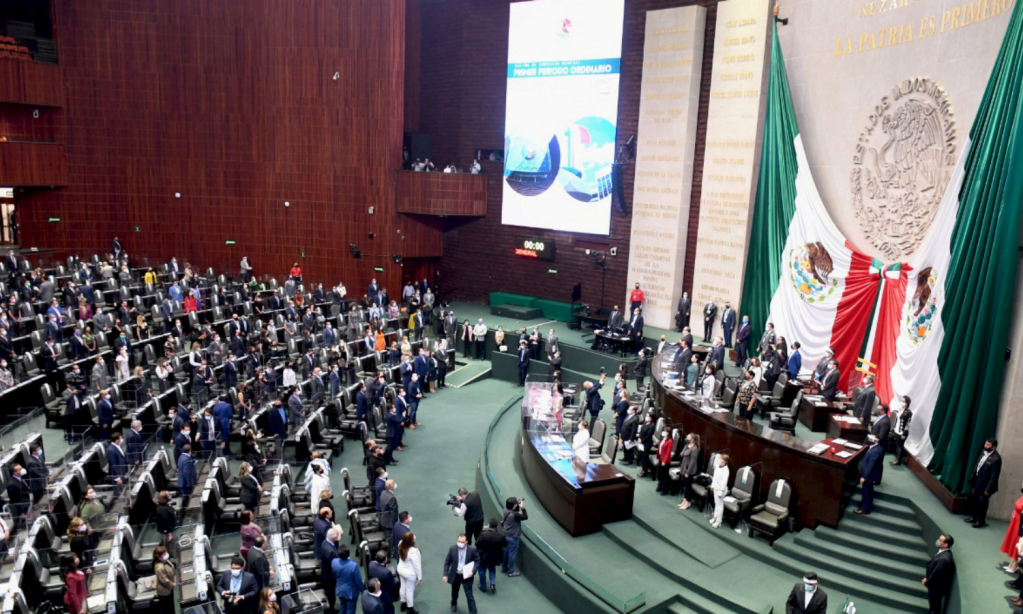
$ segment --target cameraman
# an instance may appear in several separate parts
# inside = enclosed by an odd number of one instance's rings
[[[460,505],[454,506],[454,512],[459,516],[463,517],[465,524],[465,534],[467,538],[467,544],[472,545],[474,539],[478,539],[484,524],[484,514],[481,499],[477,491],[470,492],[464,487],[459,489],[456,498]]]
[[[506,507],[503,513],[503,525],[506,542],[503,554],[502,571],[510,577],[516,577],[522,575],[515,570],[515,559],[521,537],[521,521],[528,519],[528,515],[524,506],[524,500],[511,497],[506,500]]]

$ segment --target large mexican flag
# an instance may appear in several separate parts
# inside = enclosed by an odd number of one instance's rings
[[[1006,350],[1017,278],[1018,249],[1023,211],[1023,10],[1017,2],[975,121],[936,218],[921,248],[911,258],[903,306],[896,326],[887,325],[897,335],[895,364],[888,365],[894,395],[910,395],[914,415],[907,448],[955,493],[968,491],[968,478],[977,461],[984,437],[995,435],[999,399],[1006,368]]]
[[[742,312],[750,316],[755,342],[768,321],[773,322],[778,335],[785,337],[790,347],[795,340],[801,343],[804,371],[812,370],[830,347],[835,350],[842,374],[839,386],[844,389],[852,372],[870,320],[881,277],[872,258],[855,249],[834,225],[823,204],[810,172],[795,116],[775,23],[773,34],[768,96],[761,162],[742,299]]]

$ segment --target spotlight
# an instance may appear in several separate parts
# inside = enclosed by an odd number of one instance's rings
[[[393,260],[395,264],[400,264],[402,261],[402,257],[400,254],[396,254],[393,256]]]
[[[359,249],[356,244],[350,243],[349,249],[351,254],[353,258],[357,260],[361,258],[361,253]]]

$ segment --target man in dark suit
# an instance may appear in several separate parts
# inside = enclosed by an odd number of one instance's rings
[[[749,317],[744,315],[740,326],[737,332],[736,341],[736,349],[737,357],[736,366],[741,366],[745,364],[747,357],[749,342],[751,335],[751,327],[749,323]]]
[[[145,445],[143,437],[141,435],[142,424],[140,420],[133,420],[126,436],[126,444],[127,448],[126,453],[128,464],[134,466],[140,466],[144,460],[144,455]]]
[[[394,492],[396,485],[393,479],[388,479],[385,485],[385,488],[380,497],[380,524],[385,535],[385,543],[389,544],[393,544],[392,537],[394,525],[398,520],[398,504]]]
[[[269,431],[277,443],[277,454],[279,455],[282,449],[283,444],[287,434],[287,422],[283,402],[279,397],[268,412]]]
[[[985,440],[982,453],[969,479],[972,485],[971,500],[971,516],[964,520],[976,528],[981,528],[985,527],[989,500],[997,491],[1002,462],[997,449],[997,439],[990,437]]]
[[[827,614],[827,594],[818,587],[818,578],[816,572],[808,572],[804,577],[802,582],[795,584],[786,602],[785,614]]]
[[[716,337],[714,340],[714,346],[708,358],[707,364],[714,364],[715,370],[719,370],[723,369],[725,355],[724,346],[721,337]]]
[[[683,338],[680,342],[673,358],[673,370],[680,372],[681,379],[685,382],[686,374],[686,370],[690,363],[693,355],[690,344]]]
[[[730,306],[730,302],[726,302],[724,311],[723,311],[721,323],[723,329],[724,343],[726,347],[732,347],[732,331],[735,329],[737,316],[736,315],[736,311]]]
[[[15,518],[23,516],[27,513],[31,505],[27,493],[29,489],[25,481],[28,476],[28,471],[19,464],[15,464],[11,472],[12,481],[8,484],[6,492],[8,500]]]
[[[705,305],[704,312],[704,342],[709,343],[712,337],[713,329],[716,318],[718,308],[713,302],[709,302]]]
[[[610,332],[614,332],[621,328],[623,323],[623,317],[618,305],[615,305],[608,318],[608,328]]]
[[[49,475],[49,470],[42,457],[43,455],[42,447],[40,443],[34,443],[27,463],[28,475],[28,484],[33,496],[33,503],[37,503],[41,500],[45,493]]]
[[[821,380],[821,396],[829,401],[834,401],[837,395],[840,376],[838,361],[835,359],[831,359],[827,369]]]
[[[386,439],[387,443],[386,462],[392,464],[396,462],[393,455],[399,444],[402,418],[397,412],[397,400],[404,395],[404,391],[400,389],[395,404],[390,407],[386,419]]]
[[[878,409],[878,416],[871,428],[871,434],[877,436],[882,447],[886,447],[889,439],[891,428],[891,424],[888,405],[884,404],[879,404]]]
[[[371,304],[379,292],[379,286],[376,279],[372,279],[367,289],[367,295],[370,300]]]
[[[456,610],[459,591],[461,587],[465,593],[470,614],[476,614],[477,610],[473,593],[473,577],[477,573],[479,565],[479,556],[475,546],[468,545],[466,535],[458,535],[457,544],[450,548],[445,560],[443,582],[451,584],[451,608],[453,612]],[[466,577],[465,568],[471,564],[471,570]]]
[[[255,610],[257,606],[258,594],[258,585],[255,578],[251,573],[244,571],[245,561],[237,554],[231,561],[231,572],[221,574],[217,584],[217,592],[221,594],[226,607],[225,614],[246,614]]]
[[[315,556],[322,561],[324,551],[322,547],[327,539],[327,534],[333,527],[332,517],[333,513],[330,507],[321,507],[318,511],[316,517],[313,522],[313,532],[314,542],[313,551]]]
[[[253,575],[257,582],[258,590],[262,591],[262,588],[269,585],[270,571],[271,567],[264,550],[266,543],[266,536],[260,535],[255,538],[253,547],[249,549],[246,555],[247,569]]]
[[[615,434],[621,438],[621,433],[623,425],[628,413],[629,407],[629,394],[627,390],[622,389],[617,400],[615,399],[613,408],[615,419]]]
[[[214,378],[213,371],[208,365],[206,360],[202,359],[199,367],[195,369],[192,384],[192,392],[196,405],[200,407],[204,406],[209,400],[209,390]]]
[[[392,540],[390,545],[393,552],[397,552],[397,548],[405,534],[410,531],[410,525],[412,518],[408,511],[401,511],[398,516],[398,521],[393,525]]]
[[[951,590],[952,582],[955,572],[955,564],[953,555],[950,550],[954,543],[954,538],[950,535],[945,534],[940,536],[936,543],[938,551],[927,564],[925,576],[922,580],[922,584],[927,587],[929,606],[929,614],[944,614],[944,603],[948,597]]]
[[[529,350],[525,341],[519,343],[518,354],[518,365],[520,386],[524,386],[530,361]]]
[[[482,531],[484,523],[484,514],[480,495],[475,491],[469,491],[467,488],[463,487],[459,489],[457,497],[464,507],[462,514],[465,525],[465,533],[467,537],[467,541],[471,544],[474,538],[477,539]]]
[[[236,357],[234,353],[228,354],[228,359],[223,368],[224,376],[224,384],[226,390],[237,386],[238,380],[238,368],[236,362],[235,363]]]
[[[322,377],[322,373],[320,368],[316,367],[313,371],[310,383],[311,387],[311,402],[313,403],[313,407],[318,407],[324,400],[326,387]]]
[[[123,483],[128,471],[128,464],[124,453],[121,447],[122,443],[122,437],[121,433],[117,432],[111,436],[111,442],[106,445],[106,453],[108,464],[108,477],[114,483],[119,485]]]
[[[762,354],[766,352],[771,346],[776,344],[776,336],[773,323],[768,322],[764,333],[758,346],[758,352]]]
[[[181,506],[182,516],[187,509],[192,491],[197,481],[197,472],[195,466],[195,461],[191,453],[191,445],[184,445],[181,454],[177,459],[178,477],[178,483],[182,498]]]
[[[297,428],[303,417],[303,403],[300,396],[299,387],[296,386],[289,397],[287,404],[287,411],[288,423],[293,428]]]
[[[632,351],[637,351],[641,346],[643,339],[644,320],[639,309],[638,308],[633,311],[633,314],[628,326],[628,331],[631,342]]]
[[[363,612],[365,614],[385,614],[389,611],[386,609],[387,602],[384,598],[381,581],[371,577],[365,582],[365,589],[361,595]],[[393,612],[393,601],[390,605],[391,609],[390,612]],[[371,568],[374,563],[370,563]]]
[[[879,442],[876,435],[868,435],[868,448],[860,465],[860,483],[862,487],[862,498],[860,507],[853,511],[858,515],[867,515],[873,512],[874,485],[880,481],[885,449]]]
[[[675,319],[676,321],[676,328],[680,331],[684,328],[688,327],[691,315],[692,301],[687,292],[683,292],[682,296],[679,301]]]
[[[619,443],[624,455],[623,464],[630,465],[634,464],[634,457],[636,449],[634,444],[639,428],[639,421],[635,407],[630,406],[627,410],[627,414],[625,419],[622,424]]]
[[[100,439],[105,440],[109,438],[110,428],[113,423],[114,417],[114,411],[113,406],[109,398],[109,391],[105,389],[100,391],[100,399],[97,405],[97,416],[100,429]]]
[[[366,594],[363,595],[363,606],[366,614],[377,613],[394,614],[394,602],[399,590],[399,584],[395,575],[386,565],[388,558],[386,552],[378,550],[373,561],[369,562],[368,571],[367,591],[373,590],[373,581],[378,582],[379,594],[375,596],[381,604],[381,609],[375,611],[367,608]]]
[[[335,527],[330,527],[326,530],[324,540],[320,543],[316,553],[321,562],[321,579],[327,595],[330,610],[333,611],[336,601],[336,595],[334,590],[335,584],[335,580],[332,568],[332,564],[333,560],[338,558],[338,543],[340,538]],[[317,518],[315,522],[319,523],[321,518]]]
[[[7,272],[9,281],[19,274],[19,262],[14,253],[14,249],[9,249],[5,261],[5,265]]]
[[[869,425],[874,401],[876,397],[875,389],[873,384],[875,379],[873,375],[865,375],[862,388],[857,393],[854,402],[853,414],[863,425]]]
[[[600,398],[599,391],[601,389],[606,378],[606,374],[602,373],[600,378],[596,384],[589,381],[584,382],[583,387],[585,395],[585,406],[591,417],[590,423],[595,425],[600,411],[603,405],[603,400]]]

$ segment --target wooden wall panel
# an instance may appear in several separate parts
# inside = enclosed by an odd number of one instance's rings
[[[484,176],[461,173],[434,173],[403,171],[396,174],[397,182],[397,206],[400,213],[455,216],[482,216],[487,214],[487,181]]]
[[[60,67],[55,65],[7,59],[0,59],[0,102],[11,102],[15,103],[58,107],[64,105],[64,91]]]
[[[37,107],[29,105],[10,103],[0,103],[0,136],[4,136],[13,141],[50,142],[56,142],[62,133],[61,109],[52,107]],[[38,117],[34,117],[34,111],[38,111]]]
[[[340,3],[315,0],[181,0],[138,3],[131,0],[54,0],[56,30],[67,94],[64,114],[69,168],[68,187],[51,191],[31,191],[18,201],[25,242],[42,247],[70,247],[83,254],[109,249],[111,237],[118,234],[129,252],[163,260],[173,256],[234,273],[243,254],[258,272],[283,277],[293,262],[301,261],[307,280],[335,283],[341,278],[354,293],[373,277],[372,264],[349,256],[348,243],[357,243],[364,253],[398,253],[403,242],[395,229],[402,227],[394,205],[393,177],[400,164],[404,108],[405,0],[352,0]],[[440,246],[439,231],[428,226],[416,230],[437,236],[415,238],[414,243]],[[44,224],[48,216],[61,216],[75,232],[56,230]],[[382,280],[396,293],[400,270],[389,270]]]
[[[440,273],[457,298],[485,300],[490,291],[505,291],[568,301],[573,284],[583,283],[583,301],[598,306],[608,306],[624,301],[631,282],[627,278],[631,215],[613,211],[610,238],[501,225],[502,164],[482,162],[488,181],[488,216],[449,229],[444,236],[444,257],[440,264]],[[451,162],[463,167],[478,148],[503,149],[509,2],[480,2],[473,0],[423,0],[420,130],[433,138],[433,159],[439,167]],[[626,0],[619,102],[618,139],[621,143],[637,132],[646,11],[696,4],[708,6],[708,24],[712,30],[716,12],[716,0]],[[513,244],[515,235],[536,235],[557,243],[557,260],[552,263],[529,261],[513,255]],[[702,156],[706,127],[706,95],[709,87],[713,39],[712,34],[705,43],[703,86],[697,129],[697,156]],[[617,257],[608,257],[606,270],[594,268],[584,250],[617,247]],[[625,166],[624,181],[627,202],[632,202],[633,166]],[[700,207],[698,177],[694,177],[691,215],[698,216]],[[687,278],[691,276],[693,256],[687,259]],[[549,274],[547,269],[557,269],[557,275]]]
[[[68,165],[65,147],[60,144],[23,142],[0,142],[0,186],[55,186],[67,184],[68,179]]]

